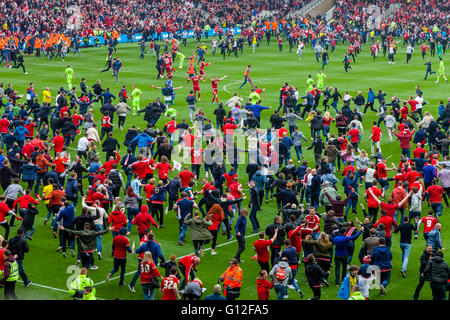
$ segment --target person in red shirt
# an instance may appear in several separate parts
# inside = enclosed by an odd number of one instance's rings
[[[54,152],[56,158],[57,154],[63,151],[64,141],[65,143],[64,137],[60,135],[60,131],[59,129],[55,131],[55,135],[52,139],[52,148],[54,148]]]
[[[116,151],[113,151],[114,153],[117,157],[118,158],[114,159],[114,156],[110,156],[109,161],[105,162],[98,170],[99,173],[100,169],[105,169],[105,174],[107,177],[112,169],[113,164],[117,164],[120,162],[121,158],[120,154]]]
[[[431,205],[432,209],[435,214],[437,219],[442,215],[443,206],[442,203],[442,195],[444,194],[444,190],[440,185],[439,187],[437,179],[433,179],[431,187],[430,185],[425,191],[425,194],[428,194],[429,198],[429,203],[431,203]]]
[[[151,167],[152,170],[158,170],[158,175],[159,179],[166,183],[168,179],[168,175],[169,171],[173,171],[173,169],[169,162],[168,158],[166,156],[162,156],[161,158],[161,162],[158,162],[155,167]]]
[[[381,152],[381,150],[380,143],[382,135],[382,130],[377,126],[377,122],[375,121],[374,120],[370,138],[371,140],[371,151],[373,155],[374,153],[374,146],[379,147]]]
[[[257,288],[258,300],[269,300],[269,291],[274,285],[273,280],[271,281],[268,280],[268,272],[264,269],[260,271],[260,272],[256,282],[257,284]]]
[[[397,182],[397,185],[393,190],[391,194],[390,199],[392,199],[392,204],[398,204],[407,196],[407,192],[404,188],[404,182],[400,180],[400,181]],[[405,201],[404,203],[395,210],[394,215],[394,220],[397,221],[398,213],[399,211],[401,214],[401,220],[399,221],[402,221],[405,213],[405,208],[407,208],[407,205]]]
[[[226,173],[221,176],[226,180],[226,184],[229,189],[234,182],[234,178],[238,176],[237,175],[234,168],[235,167],[231,167],[229,172]]]
[[[19,212],[22,217],[23,215],[23,211],[28,210],[29,208],[29,204],[32,203],[35,205],[39,205],[39,201],[35,199],[31,196],[31,191],[32,190],[28,189],[25,192],[26,194],[18,198],[14,201],[12,209],[14,210],[12,211],[16,211],[17,204],[19,204]]]
[[[139,179],[144,179],[146,176],[146,170],[149,166],[154,164],[154,161],[152,158],[146,159],[148,160],[143,160],[143,156],[144,155],[140,154],[137,157],[137,161],[128,166],[133,169],[134,174],[135,176],[136,174]]]
[[[193,279],[195,279],[195,273],[200,262],[200,258],[195,255],[187,255],[179,260],[178,262],[178,266],[182,275],[184,276],[184,278],[180,286],[180,290],[183,290],[186,285],[189,281],[189,276]]]
[[[195,148],[194,146],[191,150],[191,168],[196,180],[200,175],[200,170],[202,162],[204,149],[201,148],[199,144],[196,143]]]
[[[167,132],[169,136],[170,141],[170,145],[173,146],[174,136],[175,138],[175,133],[177,129],[177,123],[174,117],[170,118],[172,119],[163,126],[167,128]]]
[[[418,159],[423,152],[425,156],[427,153],[426,149],[423,148],[423,145],[425,144],[418,143],[417,142],[416,147],[413,152],[413,157]]]
[[[356,150],[358,150],[358,146],[360,139],[360,132],[357,128],[356,130],[356,123],[352,123],[352,127],[349,131],[350,142],[355,149]]]
[[[234,132],[234,131],[238,126],[230,121],[227,121],[225,125],[222,127],[222,131],[224,134],[224,136],[229,135],[233,136]],[[225,137],[223,138],[226,140],[228,140]]]
[[[200,76],[197,75],[190,78],[192,80],[193,84],[193,88],[194,98],[195,96],[200,103],[200,94],[201,92],[199,84]],[[189,82],[189,79],[188,80]]]
[[[377,221],[377,215],[379,208],[379,203],[375,200],[374,196],[376,197],[380,197],[380,195],[383,199],[384,197],[385,190],[381,191],[381,190],[377,188],[377,181],[375,180],[372,187],[368,188],[365,193],[364,198],[367,202],[368,206],[368,212],[370,216],[371,216],[374,223]]]
[[[225,74],[225,76],[219,79],[217,76],[213,79],[209,78],[211,82],[212,87],[213,97],[211,103],[212,101],[213,105],[215,100],[217,104],[219,103],[218,98],[218,89],[217,91],[218,82],[223,80],[228,77]]]
[[[312,229],[312,233],[311,234],[314,240],[318,240],[320,233],[320,218],[316,213],[316,209],[312,206],[309,211],[309,214],[305,217],[303,221],[306,223],[306,228]]]
[[[170,270],[170,275],[164,278],[161,283],[160,288],[161,293],[162,291],[162,300],[172,300],[181,299],[180,295],[178,290],[179,280],[176,276],[177,272],[177,269],[174,265]],[[141,282],[142,285],[142,280]],[[142,275],[141,278],[142,279]]]
[[[101,132],[100,141],[102,141],[105,134],[108,135],[109,132],[113,130],[112,129],[113,125],[111,121],[111,116],[110,118],[109,113],[106,113],[101,119],[101,126],[102,124]]]
[[[393,224],[396,228],[397,227],[397,223],[396,222],[392,217],[388,216],[386,211],[382,209],[381,212],[381,216],[379,220],[375,223],[374,223],[373,227],[376,228],[379,224],[383,224],[385,233],[385,243],[386,247],[390,248],[392,243],[391,233]]]
[[[0,118],[0,134],[4,135],[4,134],[8,133],[8,129],[11,123],[10,122],[7,118],[9,116],[6,114],[4,114],[2,118],[1,120]]]
[[[268,247],[275,241],[278,235],[278,228],[276,228],[274,234],[272,238],[268,240],[265,240],[266,236],[265,232],[263,231],[259,233],[259,239],[254,242],[253,246],[256,253],[256,259],[262,270],[270,271],[269,261],[270,257],[269,251]]]
[[[124,280],[126,265],[126,252],[133,253],[129,245],[129,240],[126,236],[128,230],[124,227],[119,230],[119,234],[115,236],[113,240],[113,244],[114,250],[113,249],[114,266],[112,270],[111,270],[106,277],[105,282],[109,281],[113,274],[117,272],[120,267],[121,271],[120,275],[119,286],[124,285]]]
[[[185,166],[183,171],[182,171],[178,174],[180,178],[181,182],[182,188],[186,188],[189,186],[189,182],[191,182],[193,178],[195,182],[197,181],[195,175],[190,171],[188,166]]]
[[[429,210],[427,216],[421,218],[418,222],[417,226],[417,230],[418,232],[421,223],[423,223],[424,224],[423,235],[426,241],[428,240],[428,233],[433,230],[436,224],[439,223],[438,219],[432,215],[435,213],[431,210]],[[417,235],[416,238],[417,240]]]
[[[34,135],[34,129],[36,125],[33,121],[33,118],[29,117],[25,123],[24,126],[28,131],[28,133],[25,133],[25,137],[27,138],[31,137],[31,139]]]
[[[14,211],[10,209],[8,205],[6,203],[6,197],[4,194],[0,195],[0,226],[1,226],[5,229],[4,240],[8,240],[10,229],[9,224],[6,219],[6,214],[10,214],[16,217],[19,221],[23,220],[23,218],[16,215]]]
[[[157,228],[159,228],[159,226],[153,218],[149,213],[149,210],[147,205],[142,205],[140,213],[136,215],[136,217],[132,220],[132,224],[136,225],[138,229],[138,232],[140,240],[144,237],[146,229],[150,229],[151,224]]]
[[[395,169],[397,169],[394,163],[392,163],[392,167],[390,168],[389,169],[386,165],[386,159],[382,159],[381,162],[378,163],[376,167],[378,178],[378,180],[382,189],[387,190],[389,187],[389,183],[387,179],[387,171],[397,170]]]

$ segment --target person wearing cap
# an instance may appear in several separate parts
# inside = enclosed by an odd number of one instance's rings
[[[358,284],[360,288],[361,294],[366,300],[369,300],[369,290],[373,280],[372,269],[371,271],[370,260],[370,255],[366,255],[362,260],[363,265],[362,263],[358,276]]]
[[[119,234],[114,237],[113,242],[114,251],[113,254],[114,262],[114,266],[112,270],[107,274],[105,281],[109,281],[113,274],[117,272],[120,266],[121,271],[119,283],[119,287],[120,286],[124,285],[124,279],[126,267],[126,252],[133,253],[129,245],[129,240],[126,236],[127,232],[127,228],[123,227],[119,230]]]

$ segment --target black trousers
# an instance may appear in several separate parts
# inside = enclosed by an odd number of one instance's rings
[[[241,253],[245,250],[245,236],[241,235],[242,236],[236,236],[236,237],[238,244],[238,249],[236,254],[234,258],[236,258],[240,263],[240,257]]]
[[[321,288],[320,286],[316,287],[310,286],[310,287],[313,292],[313,296],[314,294],[313,298],[310,299],[312,300],[320,300],[321,294]]]
[[[18,300],[18,298],[16,294],[15,293],[15,287],[16,281],[6,281],[4,287],[4,299],[7,300]]]
[[[271,251],[271,263],[272,267],[278,263],[279,257],[280,248],[278,247],[279,248],[274,247],[270,247]],[[268,269],[267,271],[269,271]]]
[[[163,225],[164,212],[163,205],[164,204],[152,203],[151,212],[153,218],[155,218],[156,215],[160,226]]]

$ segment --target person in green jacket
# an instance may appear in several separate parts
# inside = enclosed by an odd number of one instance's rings
[[[81,261],[83,267],[88,268],[91,264],[93,251],[97,249],[96,240],[97,236],[106,234],[110,230],[95,231],[91,230],[91,225],[89,222],[85,222],[84,226],[84,230],[79,230],[81,231],[67,229],[62,226],[58,226],[60,230],[66,230],[66,232],[70,234],[77,235],[77,244],[79,249]]]
[[[80,273],[78,277],[72,282],[69,289],[69,293],[73,298],[75,300],[84,300],[84,291],[86,287],[91,287],[91,293],[94,297],[96,292],[93,280],[86,276],[88,271],[87,268],[82,268],[80,269]]]
[[[183,222],[186,225],[190,227],[190,231],[191,239],[194,245],[195,255],[203,257],[204,253],[203,252],[203,248],[204,242],[209,240],[213,237],[211,233],[208,229],[208,226],[210,226],[214,223],[211,221],[212,215],[207,215],[205,219],[200,218],[200,214],[199,211],[194,211],[192,219],[190,213],[186,216]]]
[[[366,298],[361,294],[360,287],[358,285],[354,285],[356,286],[353,286],[353,295],[347,300],[366,300]]]
[[[3,277],[0,281],[0,287],[4,287],[4,300],[12,300],[10,299],[16,300],[18,299],[15,293],[15,286],[16,282],[19,278],[19,269],[18,264],[16,260],[9,250],[4,250],[3,256],[5,263],[4,268]]]
[[[448,80],[445,76],[445,68],[443,59],[440,56],[439,58],[440,62],[439,63],[439,69],[437,73],[437,81],[436,79],[435,83],[438,83],[441,75],[448,84]]]

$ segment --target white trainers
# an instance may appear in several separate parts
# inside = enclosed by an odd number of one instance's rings
[[[217,253],[213,250],[211,250],[211,255],[216,255]]]
[[[97,270],[98,268],[98,266],[94,266],[96,265],[92,266],[91,265],[90,270]]]
[[[290,289],[295,289],[293,285],[287,285],[287,288]]]
[[[111,277],[111,273],[108,273],[105,279],[105,282],[108,282],[109,281]]]
[[[128,283],[128,287],[131,292],[136,292],[136,291],[133,286],[132,288]]]

